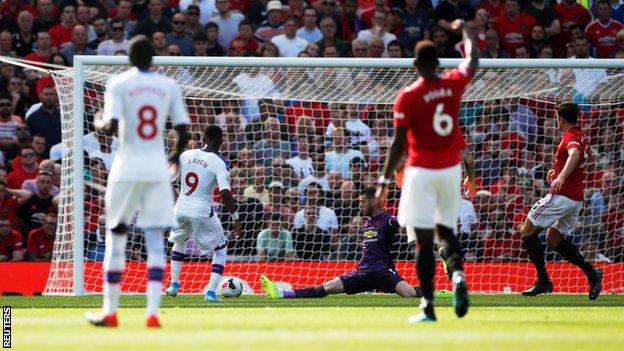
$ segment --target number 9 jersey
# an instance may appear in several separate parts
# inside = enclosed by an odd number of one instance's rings
[[[171,79],[166,76],[133,68],[111,78],[107,83],[104,99],[105,103],[103,117],[104,123],[116,118],[119,122],[119,135],[120,145],[110,170],[109,181],[139,181],[143,182],[168,181],[169,177],[164,141],[164,126],[169,115],[174,125],[189,124],[189,120],[184,103],[179,85]]]
[[[447,72],[437,80],[429,81],[419,78],[416,82],[400,91],[395,101],[394,108],[394,127],[407,127],[407,144],[408,152],[407,165],[431,169],[437,169],[446,168],[458,164],[461,160],[460,152],[466,145],[464,138],[458,124],[459,116],[459,108],[463,92],[473,75],[467,62],[463,62],[460,66]]]

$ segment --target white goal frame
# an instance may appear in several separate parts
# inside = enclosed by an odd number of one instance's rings
[[[227,66],[252,67],[347,68],[397,68],[412,69],[413,59],[379,59],[373,58],[365,59],[343,58],[293,58],[239,57],[154,57],[152,65],[222,67]],[[74,157],[72,175],[73,182],[69,186],[73,186],[73,211],[74,215],[73,234],[73,280],[74,286],[73,295],[84,295],[84,200],[83,178],[84,166],[83,157]],[[89,65],[114,66],[129,65],[129,60],[127,56],[90,56],[76,55],[74,59],[73,77],[74,81],[73,92],[74,108],[73,117],[74,121],[73,150],[73,155],[82,155],[83,145],[82,127],[84,116],[84,66]],[[505,69],[540,69],[548,68],[595,69],[624,68],[624,59],[480,59],[480,68]],[[457,66],[463,59],[440,59],[440,68],[447,68]]]

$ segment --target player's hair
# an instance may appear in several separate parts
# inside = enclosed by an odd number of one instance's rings
[[[579,112],[579,107],[576,103],[570,102],[561,102],[556,107],[556,111],[558,116],[563,118],[566,122],[573,125],[577,123]]]
[[[146,70],[150,68],[153,55],[154,57],[154,49],[152,44],[150,40],[144,35],[138,35],[132,39],[129,44],[129,58],[132,65],[142,70]]]
[[[432,41],[428,40],[423,40],[417,43],[415,51],[415,56],[414,65],[420,68],[424,68],[435,69],[439,64],[436,46]]]
[[[369,187],[364,189],[363,189],[360,194],[360,195],[369,200],[375,198],[376,190],[375,188]]]
[[[204,131],[204,137],[205,141],[214,140],[214,141],[219,140],[221,140],[223,136],[223,131],[218,125],[212,124],[206,127]]]

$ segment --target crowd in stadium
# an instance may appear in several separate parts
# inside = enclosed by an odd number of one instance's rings
[[[601,0],[592,3],[591,11],[573,0],[560,2],[515,0],[453,1],[330,0],[308,1],[182,0],[34,1],[4,0],[0,8],[0,55],[71,67],[74,55],[126,55],[129,38],[140,33],[150,37],[158,55],[168,56],[411,57],[415,42],[429,38],[437,45],[440,57],[460,58],[463,54],[459,35],[451,30],[450,22],[463,17],[476,34],[484,58],[624,58],[624,2]],[[362,188],[374,187],[390,141],[392,107],[387,105],[255,102],[258,113],[251,117],[248,102],[223,100],[201,108],[189,102],[189,111],[194,118],[192,148],[201,146],[199,135],[205,123],[218,123],[227,135],[222,153],[231,163],[231,185],[239,207],[244,237],[230,243],[229,253],[241,259],[276,260],[355,260],[361,240],[358,194]],[[458,230],[468,260],[513,260],[522,258],[518,230],[532,204],[549,190],[545,175],[550,168],[557,141],[554,120],[548,118],[555,104],[529,100],[472,102],[462,122],[475,158],[481,190],[473,200],[463,199]],[[0,69],[0,260],[49,260],[55,235],[61,176],[61,118],[57,94],[52,78],[3,62]],[[588,193],[575,238],[592,260],[624,260],[624,156],[622,134],[624,115],[618,107],[606,109],[584,109],[583,122],[590,135],[593,152],[588,171]],[[97,134],[89,126],[85,135],[85,246],[87,259],[103,259],[103,198],[107,174],[119,141]],[[129,259],[144,260],[139,233],[132,238]],[[395,214],[400,188],[391,192],[388,208]],[[405,239],[396,248],[402,258],[409,254]],[[230,223],[224,213],[223,223]]]

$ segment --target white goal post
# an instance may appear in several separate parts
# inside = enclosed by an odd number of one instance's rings
[[[468,261],[475,265],[468,267],[469,283],[480,292],[500,292],[502,287],[517,291],[531,285],[534,273],[517,242],[514,225],[526,209],[526,190],[531,189],[530,199],[534,199],[548,189],[538,174],[552,163],[548,156],[559,141],[547,117],[552,117],[555,101],[568,100],[579,102],[584,113],[584,126],[591,129],[592,144],[598,153],[591,161],[589,172],[595,177],[585,200],[594,203],[599,193],[602,200],[601,214],[584,212],[582,228],[591,227],[575,241],[592,260],[607,267],[605,291],[624,294],[623,248],[614,245],[624,245],[624,229],[620,228],[617,206],[624,207],[621,184],[613,184],[607,189],[602,179],[613,174],[622,181],[624,158],[621,134],[624,118],[624,59],[481,59],[479,72],[464,95],[462,110],[462,127],[469,143],[475,146],[482,192],[472,205],[476,223],[468,223],[468,230],[458,229]],[[254,101],[262,119],[279,117],[281,125],[292,128],[283,141],[296,145],[300,125],[288,125],[288,108],[303,109],[304,117],[333,119],[337,111],[351,111],[353,116],[368,116],[365,122],[371,135],[350,134],[351,141],[360,138],[349,146],[363,151],[365,167],[357,175],[362,186],[370,184],[369,173],[375,173],[384,156],[379,153],[373,156],[371,140],[375,139],[379,152],[385,146],[382,141],[391,125],[391,106],[397,91],[417,78],[412,69],[413,59],[398,59],[210,57],[154,57],[154,69],[179,80],[194,111],[208,111],[209,119],[197,112],[199,131],[224,108],[226,100],[240,116],[248,101]],[[102,106],[102,86],[108,77],[127,68],[129,62],[127,56],[75,56],[73,69],[53,73],[61,103],[64,151],[59,224],[52,265],[45,293],[81,295],[100,292],[101,275],[95,275],[98,259],[84,256],[96,239],[86,239],[85,202],[100,215],[103,210],[86,182],[92,182],[91,159],[84,157],[86,116]],[[338,252],[344,241],[346,247],[357,248],[357,238],[350,242],[349,226],[354,225],[349,218],[336,246],[333,241],[319,254],[304,252],[296,257],[312,257],[293,261],[261,262],[254,258],[255,238],[233,255],[231,269],[226,266],[226,275],[241,276],[249,281],[265,271],[296,286],[322,282],[327,276],[336,276],[352,266],[357,254]],[[548,267],[559,284],[558,292],[571,293],[586,289],[580,272],[550,253]],[[129,251],[130,262],[136,258],[136,265],[127,265],[123,293],[142,292],[144,268],[140,263],[140,242],[138,256]],[[191,293],[201,291],[211,267],[205,255],[190,263],[195,271],[187,275]],[[270,91],[248,88],[232,83],[236,77],[249,73],[252,77],[267,76],[279,87]],[[306,136],[324,144],[325,152],[332,147],[331,131],[319,136],[329,128],[314,121]],[[415,279],[411,255],[398,253],[400,273],[412,283]],[[346,209],[339,189],[330,189],[327,193],[338,192],[335,211]],[[459,59],[441,59],[441,70],[459,65]],[[274,167],[272,157],[254,162]],[[615,136],[605,135],[603,129],[613,127]],[[308,117],[304,109],[317,109],[318,113]],[[298,102],[308,102],[322,107],[298,106]],[[342,182],[354,180],[342,173]],[[318,250],[302,244],[302,250]],[[91,223],[95,234],[99,223]],[[409,247],[405,245],[398,250],[406,251]]]

